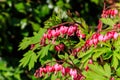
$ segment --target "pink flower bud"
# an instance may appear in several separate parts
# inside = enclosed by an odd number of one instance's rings
[[[74,78],[78,77],[77,76],[77,70],[73,69],[75,70],[71,69],[70,70],[70,75]]]
[[[56,52],[57,51],[61,51],[60,47],[57,45],[55,47]]]
[[[47,34],[47,38],[50,39],[52,38],[52,32],[51,34],[52,30],[49,29]]]
[[[64,50],[64,46],[65,48],[64,44],[59,44],[59,46],[61,49],[61,51]]]
[[[107,35],[106,34],[103,38],[103,41],[105,41],[109,39]]]
[[[55,70],[53,66],[46,66],[47,73],[48,72],[54,72]]]
[[[56,32],[57,31],[53,30],[51,31],[52,37],[56,37]]]
[[[85,70],[88,71],[89,69],[88,65],[87,67],[86,65]]]
[[[78,26],[76,25],[73,26],[73,31],[76,31]]]
[[[68,30],[68,27],[64,26],[62,26],[60,27],[60,31],[62,34],[66,34]]]
[[[47,73],[47,69],[45,68],[43,68],[43,73]]]
[[[107,35],[106,35],[108,38],[109,39],[113,37],[113,32],[107,32]]]
[[[72,36],[74,33],[76,28],[75,28],[72,26],[71,25],[68,29],[68,33],[67,31],[68,36]]]
[[[60,30],[59,32],[58,28],[56,28],[56,35],[54,36],[58,37],[60,34]]]
[[[99,41],[103,41],[103,35],[99,35],[98,39]]]
[[[93,44],[89,42],[93,40],[87,40],[85,44],[85,46],[89,46]]]
[[[114,39],[117,39],[118,35],[118,33],[116,31],[113,36]]]
[[[81,34],[80,36],[81,38],[85,38],[87,36],[85,34]]]
[[[114,11],[114,14],[118,14],[118,10],[116,8]]]
[[[88,44],[90,47],[93,43],[93,40],[88,40]]]
[[[115,80],[115,78],[113,77],[111,77],[110,80]]]
[[[62,75],[65,76],[66,75],[65,68],[62,68]]]
[[[43,38],[46,39],[47,38],[47,34],[43,34]]]
[[[53,30],[49,29],[48,28],[48,32],[47,30],[48,34],[51,34],[51,31]]]
[[[30,47],[31,51],[35,46],[35,44],[32,44]]]
[[[97,39],[93,39],[93,44],[96,45],[98,44],[98,39],[96,38]]]
[[[88,64],[93,64],[93,62],[91,58],[88,62]]]
[[[56,51],[60,51],[64,50],[64,46],[65,48],[64,44],[58,44],[60,45],[56,45],[55,48]]]
[[[47,38],[50,39],[52,38],[52,34],[50,33],[51,34],[47,34]]]
[[[62,68],[62,74],[63,76],[68,75],[66,74],[70,72],[70,68]]]
[[[55,71],[59,71],[62,70],[62,65],[56,64],[54,66]]]

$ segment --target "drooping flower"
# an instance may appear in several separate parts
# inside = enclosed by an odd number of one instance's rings
[[[35,46],[35,44],[31,44],[30,49],[32,50]]]
[[[99,35],[98,39],[99,41],[103,41],[103,35]]]
[[[117,39],[118,35],[118,33],[116,32],[114,32],[113,37],[115,39]]]
[[[62,71],[62,75],[64,76],[68,74],[70,72],[70,68],[66,67],[68,68],[64,68],[63,66]]]
[[[55,63],[54,68],[56,72],[62,70],[63,66],[62,68],[62,65],[56,64]]]
[[[77,76],[77,70],[75,68],[74,70],[72,69],[71,68],[69,73],[71,77],[72,75],[72,78],[76,78]]]
[[[65,45],[61,43],[61,44],[55,46],[55,50],[58,51],[63,51],[65,46]]]
[[[113,77],[111,77],[110,80],[115,80],[115,78]]]
[[[65,26],[61,26],[59,30],[62,35],[65,35],[67,33],[68,29],[69,28]]]

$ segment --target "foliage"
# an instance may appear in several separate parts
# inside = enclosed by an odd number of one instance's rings
[[[120,21],[119,16],[120,18],[120,13],[118,4],[120,4],[120,3],[115,3],[118,5],[116,5],[111,8],[111,6],[106,6],[104,3],[104,7],[102,12],[101,17],[97,26],[97,30],[96,27],[91,28],[91,27],[87,25],[85,21],[80,17],[75,17],[79,15],[75,15],[69,12],[68,16],[66,17],[59,16],[61,14],[54,14],[43,24],[46,25],[42,28],[47,28],[47,30],[43,31],[45,30],[40,29],[38,33],[32,37],[26,38],[25,37],[21,43],[20,42],[19,50],[23,50],[30,46],[30,50],[23,55],[24,56],[20,61],[20,66],[24,67],[28,66],[29,70],[33,69],[35,67],[35,63],[40,63],[40,68],[36,70],[34,76],[38,78],[47,79],[52,79],[50,80],[56,79],[60,79],[62,78],[63,80],[67,79],[78,80],[119,80],[119,76],[120,70],[119,65],[120,65],[119,61],[120,59],[119,55],[120,55],[119,47],[120,49]],[[57,4],[62,4],[62,2],[58,2]],[[97,4],[98,2],[91,0]],[[64,5],[59,6],[62,7],[66,5]],[[74,18],[71,17],[73,16]]]
[[[1,71],[0,75],[0,79],[3,80],[11,80],[16,79],[17,80],[21,80],[21,76],[20,75],[23,71],[19,69],[21,68],[15,68],[15,70],[12,66],[8,67],[6,61],[5,61],[1,59],[0,64],[1,68],[0,66],[0,73]]]
[[[80,13],[80,16],[84,18],[90,26],[91,25],[95,25],[99,16],[100,12],[101,14],[102,1],[96,0],[85,1],[83,0],[78,0],[74,1],[70,0],[34,0],[36,1],[30,0],[1,0],[0,3],[0,49],[0,59],[1,57],[0,62],[6,62],[7,66],[5,66],[6,70],[7,71],[0,70],[0,74],[3,78],[2,79],[14,79],[29,80],[27,79],[37,80],[32,76],[34,72],[34,71],[33,66],[34,67],[38,68],[39,65],[38,61],[42,62],[40,64],[45,64],[51,60],[51,57],[53,61],[54,60],[51,55],[47,53],[47,51],[51,53],[54,54],[54,51],[52,51],[54,47],[54,46],[50,44],[49,46],[44,48],[43,46],[42,49],[38,43],[41,37],[42,37],[42,33],[47,30],[47,28],[57,25],[63,22],[68,21],[72,22],[71,16],[72,17],[77,21],[75,22],[80,22],[82,19],[82,24],[84,24],[82,18],[77,18],[79,14],[77,13]],[[25,58],[28,60],[28,63],[21,63],[23,64],[19,66],[21,66],[29,64],[28,68],[33,70],[33,71],[30,71],[26,69],[20,68],[18,66],[19,63],[18,62],[26,52],[30,46],[31,44],[35,44],[35,48],[29,51],[32,52],[30,56],[29,54],[29,58]],[[16,74],[21,75],[19,79],[14,77],[15,75]],[[7,74],[7,73],[13,74],[9,76],[3,76]],[[44,55],[42,54],[41,56],[41,54],[43,50],[46,54]],[[19,45],[22,39],[24,40],[23,41],[24,42]],[[21,71],[20,72],[16,73],[17,69]],[[18,52],[18,45],[20,47]],[[93,10],[96,10],[96,12],[93,12]],[[43,62],[47,60],[47,62],[45,63]],[[84,32],[87,33],[88,30]],[[50,47],[50,49],[48,49],[46,48]],[[12,69],[8,69],[11,67],[12,67]],[[70,13],[73,12],[73,14]],[[64,42],[64,41],[65,40],[61,41]],[[75,41],[76,40],[72,41],[75,42]],[[69,45],[70,44],[66,45],[69,46]],[[29,37],[32,36],[34,37]],[[83,40],[83,42],[82,45],[84,42]],[[66,44],[68,43],[67,41]],[[38,64],[33,64],[36,63]],[[98,8],[99,6],[99,10]],[[94,16],[94,20],[93,18]]]

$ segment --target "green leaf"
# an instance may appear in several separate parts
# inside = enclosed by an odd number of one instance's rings
[[[114,79],[116,80],[120,80],[120,78],[116,78],[118,79]]]
[[[97,59],[97,58],[101,57],[99,56],[103,54],[103,52],[98,52],[94,54],[92,58],[92,59],[96,61]]]
[[[36,43],[32,50],[34,51],[35,50],[40,48],[40,44],[38,43],[37,45]]]
[[[52,74],[51,79],[52,80],[56,80],[57,78],[58,77],[54,74]]]
[[[104,71],[102,67],[97,64],[93,65],[94,64],[90,64],[88,65],[90,69],[91,70],[96,73],[100,75],[104,76]]]
[[[116,71],[117,76],[120,76],[120,66]]]
[[[25,4],[23,4],[22,2],[20,3],[15,4],[15,8],[18,9],[16,10],[22,13],[25,13]]]
[[[20,61],[20,65],[18,66],[23,66],[24,67],[29,63],[31,56],[31,54],[34,52],[30,50],[24,54],[24,56]]]
[[[56,61],[52,56],[50,52],[49,51],[48,55],[47,55],[40,59],[39,60],[41,64],[42,65],[46,65],[44,64],[50,63],[52,65],[56,63],[57,62],[53,62]]]
[[[93,47],[91,48],[85,52],[81,53],[80,52],[79,58],[81,58],[87,55],[92,53],[94,49]]]
[[[48,45],[44,47],[38,52],[38,56],[36,57],[39,57],[39,61],[42,59],[40,58],[46,57],[44,56],[48,55],[48,51],[51,45]]]
[[[84,53],[79,53],[81,54],[77,57],[82,58],[81,61],[83,63],[87,61],[92,55],[94,53],[93,49],[94,51],[94,47],[91,47],[89,50]]]
[[[28,65],[30,71],[34,66],[34,64],[37,60],[37,55],[34,53],[32,53],[31,56],[30,61]]]
[[[41,28],[40,28],[39,32],[34,35],[33,37],[28,37],[30,38],[26,37],[22,40],[22,41],[19,46],[19,49],[17,50],[22,50],[26,49],[29,45],[39,43],[41,38],[42,38],[43,35],[46,30],[47,29]]]
[[[112,50],[106,50],[106,53],[102,55],[103,59],[106,60],[110,59],[113,53]]]
[[[61,0],[56,3],[57,5],[58,6],[62,8],[64,6],[64,2]]]
[[[112,59],[112,68],[113,66],[115,70],[117,68],[119,64],[118,59],[116,55],[116,53],[114,53]]]
[[[64,59],[66,57],[63,55],[58,54],[60,55],[57,56],[61,59]]]
[[[40,24],[30,21],[30,22],[32,25],[33,30],[35,31],[39,31],[40,27]]]
[[[65,59],[68,59],[69,56],[68,53],[65,53]]]
[[[71,60],[74,60],[76,58],[72,55],[69,56]]]
[[[110,48],[106,47],[102,47],[98,48],[94,50],[95,54],[93,54],[93,58],[92,56],[93,60],[98,60],[96,59],[100,57],[100,55],[107,53],[111,51]]]
[[[47,30],[43,28],[40,28],[38,33],[37,33],[33,35],[35,36],[30,39],[31,40],[30,43],[33,44],[40,42],[40,40],[45,32]]]
[[[25,29],[25,28],[27,25],[27,19],[25,18],[20,21],[21,27],[21,29]]]
[[[109,80],[111,76],[111,69],[109,65],[107,64],[106,63],[103,67],[99,65],[97,64],[99,63],[94,63],[96,64],[89,64],[88,67],[89,65],[89,70],[88,71],[84,71],[83,74],[86,78],[87,80],[91,79],[89,80]]]
[[[49,27],[54,26],[61,23],[62,22],[60,18],[58,16],[54,15],[51,16],[53,17],[51,17],[46,21],[44,23],[45,27],[44,25],[45,28],[51,28]]]
[[[105,24],[107,25],[114,26],[115,23],[114,22],[111,18],[101,18],[100,20]]]
[[[37,55],[31,50],[30,50],[23,55],[24,56],[20,61],[20,65],[18,65],[24,67],[28,65],[29,70],[31,70],[34,66],[34,64],[37,60]]]
[[[91,2],[95,3],[97,6],[99,4],[99,0],[91,0]]]
[[[77,65],[81,62],[77,59],[74,59],[73,61],[75,65]]]
[[[109,64],[108,66],[107,62],[104,66],[104,68],[105,74],[104,72],[105,76],[106,76],[110,78],[111,76],[111,69]]]
[[[88,54],[83,57],[82,56],[81,62],[83,63],[87,61],[87,60],[91,58],[92,54],[91,52],[90,54]]]
[[[95,72],[92,72],[92,71],[87,71],[88,72],[84,71],[82,74],[84,75],[86,78],[85,80],[107,80],[106,78],[100,75],[95,73]],[[109,79],[108,80],[109,80]]]
[[[115,52],[116,57],[120,60],[120,54],[117,52]]]
[[[27,48],[30,44],[30,38],[24,38],[21,43],[20,43],[18,51],[19,50],[23,50]]]
[[[83,26],[85,30],[84,29],[84,33],[88,34],[88,30],[89,32],[88,28],[89,30],[88,26],[83,18],[79,18],[81,19],[81,23]]]
[[[44,5],[41,10],[40,14],[43,18],[44,17],[48,14],[49,14],[50,10],[47,5]]]

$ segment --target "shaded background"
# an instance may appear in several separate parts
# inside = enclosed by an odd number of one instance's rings
[[[28,71],[27,68],[25,69],[18,67],[19,63],[19,60],[22,58],[24,53],[25,53],[25,49],[24,51],[18,51],[18,46],[21,41],[24,37],[31,36],[33,35],[33,32],[35,32],[39,31],[39,28],[44,26],[44,22],[49,19],[52,15],[53,13],[60,14],[61,16],[61,18],[67,17],[66,12],[69,11],[72,13],[76,13],[77,15],[79,12],[79,16],[84,18],[87,24],[90,25],[94,26],[97,25],[98,19],[100,16],[102,9],[103,4],[103,0],[0,0],[0,80],[36,80],[33,75],[34,74],[34,70],[32,71]]]

